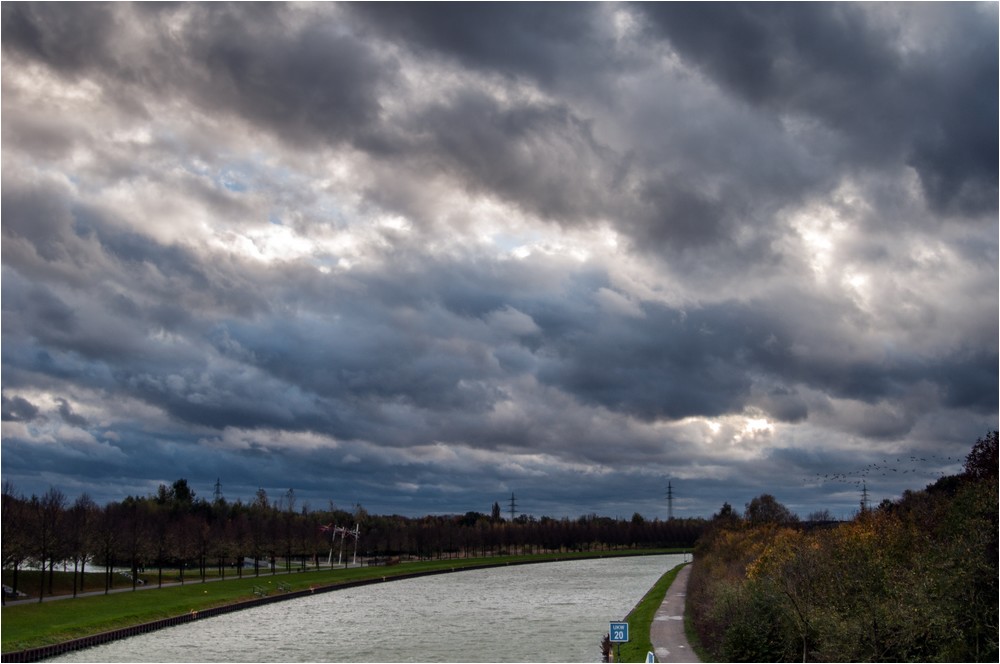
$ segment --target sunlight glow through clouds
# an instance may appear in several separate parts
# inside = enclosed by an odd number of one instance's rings
[[[776,425],[764,416],[750,414],[720,416],[713,418],[689,418],[670,426],[681,428],[673,437],[682,438],[692,436],[692,440],[698,441],[705,458],[716,457],[721,461],[734,455],[747,459],[757,458],[765,449],[767,443],[776,432]]]
[[[765,418],[747,418],[744,423],[741,435],[745,437],[747,436],[752,437],[762,434],[771,434],[774,430],[774,426]]]
[[[317,252],[317,245],[312,239],[298,235],[295,230],[287,226],[271,224],[262,225],[239,234],[234,231],[226,232],[223,236],[214,238],[214,244],[220,250],[228,249],[246,257],[265,263],[272,263],[278,261],[293,261],[313,255]]]
[[[242,429],[235,427],[227,427],[220,436],[201,439],[200,444],[215,448],[233,450],[244,450],[254,448],[273,451],[284,449],[309,450],[334,450],[341,447],[341,443],[332,437],[312,432],[292,432],[273,429]]]

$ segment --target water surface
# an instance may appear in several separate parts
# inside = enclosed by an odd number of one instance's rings
[[[62,656],[58,661],[119,662],[290,662],[313,661],[356,662],[600,662],[600,640],[607,631],[609,621],[622,619],[661,575],[684,560],[681,554],[562,562],[468,571],[353,588],[254,608],[138,636]]]

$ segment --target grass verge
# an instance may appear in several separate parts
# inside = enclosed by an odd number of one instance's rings
[[[72,595],[74,574],[70,572],[57,570],[52,574],[35,570],[19,570],[17,589],[29,599],[38,599],[40,585],[44,588],[46,598],[53,596]],[[76,575],[78,593],[99,592],[105,590],[105,574],[101,572],[89,572]],[[139,586],[150,586],[159,585],[160,577],[156,569],[138,574]],[[125,574],[117,573],[111,576],[112,589],[132,589],[132,579]],[[180,583],[181,579],[179,572],[176,568],[164,568],[161,583],[168,584]],[[197,569],[187,569],[184,575],[185,584],[197,583],[202,580]],[[3,584],[13,588],[13,573],[10,569],[2,571]],[[240,575],[236,567],[226,567],[224,575],[226,579],[236,579]],[[220,576],[218,568],[213,567],[206,571],[207,580],[217,580]],[[261,575],[272,575],[269,568],[261,566]],[[286,571],[283,565],[276,570],[279,575]],[[243,569],[243,575],[252,574],[252,570]],[[42,575],[46,578],[44,583],[40,584]],[[50,591],[50,577],[52,582]]]
[[[652,651],[653,647],[650,638],[650,629],[656,612],[662,603],[670,586],[683,566],[682,564],[666,572],[652,587],[625,618],[629,625],[630,641],[621,645],[620,651],[616,648],[617,662],[644,662],[648,652]]]
[[[271,594],[280,594],[279,584],[291,591],[368,579],[387,578],[428,571],[465,569],[499,564],[594,558],[622,555],[678,553],[678,549],[639,550],[542,554],[413,562],[387,567],[371,567],[301,572],[234,579],[206,583],[194,582],[181,586],[145,589],[140,591],[4,606],[0,615],[3,628],[0,637],[0,650],[5,653],[57,643],[102,632],[252,599],[255,587],[263,587]]]
[[[701,643],[693,621],[692,614],[685,606],[684,619],[684,627],[685,635],[691,647],[695,652],[701,662],[713,662],[712,658]]]

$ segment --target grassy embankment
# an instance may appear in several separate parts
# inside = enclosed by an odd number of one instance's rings
[[[73,594],[73,572],[56,571],[52,576],[52,584],[50,593],[49,573],[35,570],[19,570],[17,590],[24,595],[18,599],[33,599],[37,601],[40,585],[40,575],[45,574],[44,587],[46,600],[52,596],[64,596]],[[183,580],[177,568],[163,568],[162,578],[155,569],[140,573],[138,579],[137,589],[143,589],[143,586],[156,587],[161,584],[170,585],[179,583],[192,584],[201,583],[201,575],[197,569],[185,570]],[[90,572],[77,575],[77,593],[103,592],[105,588],[105,576],[103,572]],[[215,581],[220,579],[233,580],[240,578],[239,570],[233,566],[227,566],[223,575],[217,567],[206,569],[206,580]],[[127,590],[133,587],[131,577],[120,572],[111,576],[111,590]],[[2,570],[2,580],[5,585],[13,588],[13,574],[11,570]],[[262,564],[258,576],[265,579],[272,576],[270,568]],[[254,576],[253,569],[242,569],[242,578],[246,579]],[[284,575],[288,570],[283,565],[276,567],[275,574]],[[289,572],[297,573],[301,570],[297,564]],[[329,570],[343,569],[339,566],[319,568]],[[315,567],[308,571],[316,571]]]
[[[2,628],[0,648],[4,653],[57,643],[89,635],[209,608],[254,599],[254,587],[264,587],[271,595],[286,592],[278,589],[279,584],[292,591],[337,584],[352,581],[397,576],[428,571],[472,568],[496,564],[594,558],[643,553],[680,553],[680,549],[642,550],[571,553],[561,553],[412,562],[386,567],[371,567],[301,572],[226,580],[209,583],[190,582],[185,585],[106,595],[6,606],[2,610]]]
[[[625,620],[629,623],[629,642],[621,644],[620,652],[616,646],[614,651],[618,662],[644,662],[648,652],[653,650],[650,638],[650,630],[656,611],[661,605],[669,588],[684,564],[667,571],[652,587],[628,615]]]
[[[684,625],[684,632],[689,644],[701,662],[709,662],[713,660],[709,652],[702,644],[694,624],[691,611],[687,610],[687,602],[685,602]]]

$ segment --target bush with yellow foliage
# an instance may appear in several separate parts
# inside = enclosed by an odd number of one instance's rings
[[[887,501],[874,510],[862,510],[852,521],[823,528],[806,528],[770,496],[759,496],[754,519],[737,517],[726,504],[698,544],[688,592],[688,606],[698,638],[713,658],[725,661],[998,661],[998,556],[997,431],[976,442],[961,475],[944,478],[920,491],[907,491],[899,501]]]

